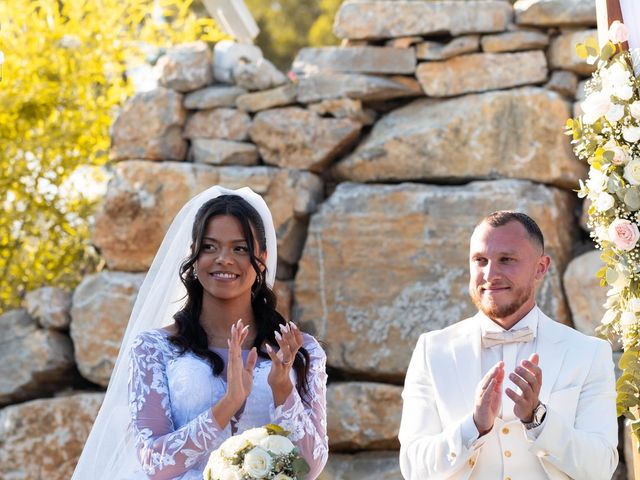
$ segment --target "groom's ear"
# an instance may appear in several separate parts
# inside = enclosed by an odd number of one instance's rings
[[[536,270],[535,279],[538,280],[542,280],[549,268],[551,263],[551,257],[543,253],[539,258],[536,266]]]

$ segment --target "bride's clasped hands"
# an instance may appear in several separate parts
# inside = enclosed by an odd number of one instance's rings
[[[258,357],[256,347],[251,348],[245,362],[242,357],[242,348],[250,334],[251,325],[244,325],[243,320],[239,319],[230,329],[230,336],[227,341],[229,349],[229,356],[227,370],[227,391],[225,401],[236,407],[236,411],[240,410],[246,399],[250,395],[253,384],[253,373]],[[280,332],[276,331],[275,337],[279,347],[277,351],[266,342],[264,348],[271,360],[271,367],[267,380],[272,391],[275,406],[282,405],[290,395],[294,387],[291,377],[293,361],[303,344],[303,335],[293,322],[289,322],[285,325],[280,325]]]

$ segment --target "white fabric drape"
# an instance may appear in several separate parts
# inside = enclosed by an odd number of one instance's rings
[[[627,27],[629,31],[629,47],[634,59],[634,68],[636,75],[640,75],[640,0],[620,0],[620,5],[623,18],[623,22]]]

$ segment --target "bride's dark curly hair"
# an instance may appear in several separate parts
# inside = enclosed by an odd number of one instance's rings
[[[210,219],[217,216],[232,216],[239,221],[249,252],[250,262],[256,274],[256,279],[252,287],[252,306],[257,331],[254,343],[259,357],[269,359],[268,353],[262,351],[262,345],[266,342],[276,349],[279,348],[274,335],[281,325],[285,325],[286,321],[276,309],[277,303],[277,296],[266,283],[266,265],[257,255],[254,245],[258,244],[260,253],[266,251],[266,238],[264,225],[258,212],[242,197],[235,195],[222,195],[208,201],[202,205],[196,214],[192,231],[191,253],[180,266],[180,278],[187,291],[187,302],[174,316],[177,328],[176,332],[168,339],[184,353],[190,351],[209,362],[215,376],[220,375],[224,368],[224,360],[217,354],[209,350],[207,334],[199,322],[203,300],[203,287],[194,274],[194,265],[201,251],[203,238]],[[301,347],[294,358],[293,368],[297,377],[296,388],[303,399],[308,400],[309,388],[307,376],[309,368],[309,355],[305,348]]]

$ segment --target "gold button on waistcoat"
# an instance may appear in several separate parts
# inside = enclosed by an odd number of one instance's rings
[[[508,450],[504,452],[505,457],[509,458],[510,456],[511,458],[512,453]]]
[[[505,435],[509,434],[510,431],[508,427],[503,427],[502,429],[502,433]]]

